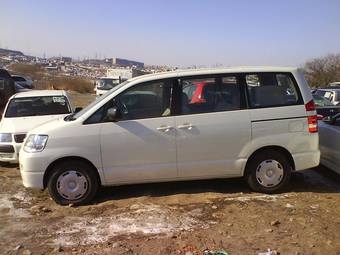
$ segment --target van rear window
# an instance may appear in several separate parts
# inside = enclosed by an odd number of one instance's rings
[[[286,106],[300,104],[302,103],[301,95],[296,84],[292,75],[287,73],[258,73],[254,74],[246,74],[246,80],[249,98],[249,103],[250,107],[255,108],[271,107],[282,106]]]

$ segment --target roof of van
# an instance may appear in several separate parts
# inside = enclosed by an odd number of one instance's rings
[[[14,95],[13,98],[19,98],[30,97],[47,96],[62,96],[62,95],[66,96],[66,92],[63,90],[31,90],[29,91],[21,92]]]
[[[280,67],[260,66],[253,66],[249,67],[241,67],[219,68],[214,68],[192,69],[184,69],[180,70],[180,69],[173,71],[142,75],[131,79],[128,81],[146,80],[150,80],[166,78],[180,77],[184,76],[199,75],[204,75],[224,73],[237,73],[260,72],[292,72],[297,70],[299,68],[293,67]]]

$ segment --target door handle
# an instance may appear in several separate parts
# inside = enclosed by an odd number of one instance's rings
[[[156,129],[159,131],[168,132],[174,128],[171,126],[161,126]]]
[[[194,126],[190,123],[185,123],[176,127],[180,128],[178,129],[186,129],[191,130],[193,127]]]

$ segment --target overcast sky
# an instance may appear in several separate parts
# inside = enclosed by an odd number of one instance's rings
[[[27,54],[53,56],[63,55],[81,59],[85,57],[120,57],[142,61],[148,64],[166,64],[174,66],[186,66],[197,65],[212,66],[217,64],[226,66],[245,65],[301,65],[308,59],[332,53],[340,53],[340,0],[286,0],[282,1],[240,0],[236,1],[218,0],[157,0],[84,1],[77,0],[73,1],[59,0],[35,1],[1,0],[0,31],[0,47],[21,50]]]

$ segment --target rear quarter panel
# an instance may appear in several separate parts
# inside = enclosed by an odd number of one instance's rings
[[[244,157],[248,157],[255,151],[260,148],[267,146],[279,146],[284,148],[290,152],[291,154],[317,150],[318,146],[318,135],[309,133],[308,130],[308,124],[305,110],[303,105],[299,105],[297,106],[277,107],[261,109],[254,109],[251,113],[251,122],[252,132],[251,136],[252,138],[250,144],[243,150],[242,155]]]
[[[316,133],[309,133],[307,115],[316,115],[316,111],[307,112],[304,105],[308,102],[312,100],[310,89],[302,73],[297,70],[292,73],[297,83],[303,100],[303,104],[299,105],[286,106],[254,109],[251,112],[251,127],[252,131],[251,136],[251,141],[244,149],[241,153],[241,157],[249,157],[258,149],[268,146],[278,146],[287,150],[291,155],[311,152],[318,152],[319,143],[318,134]]]

